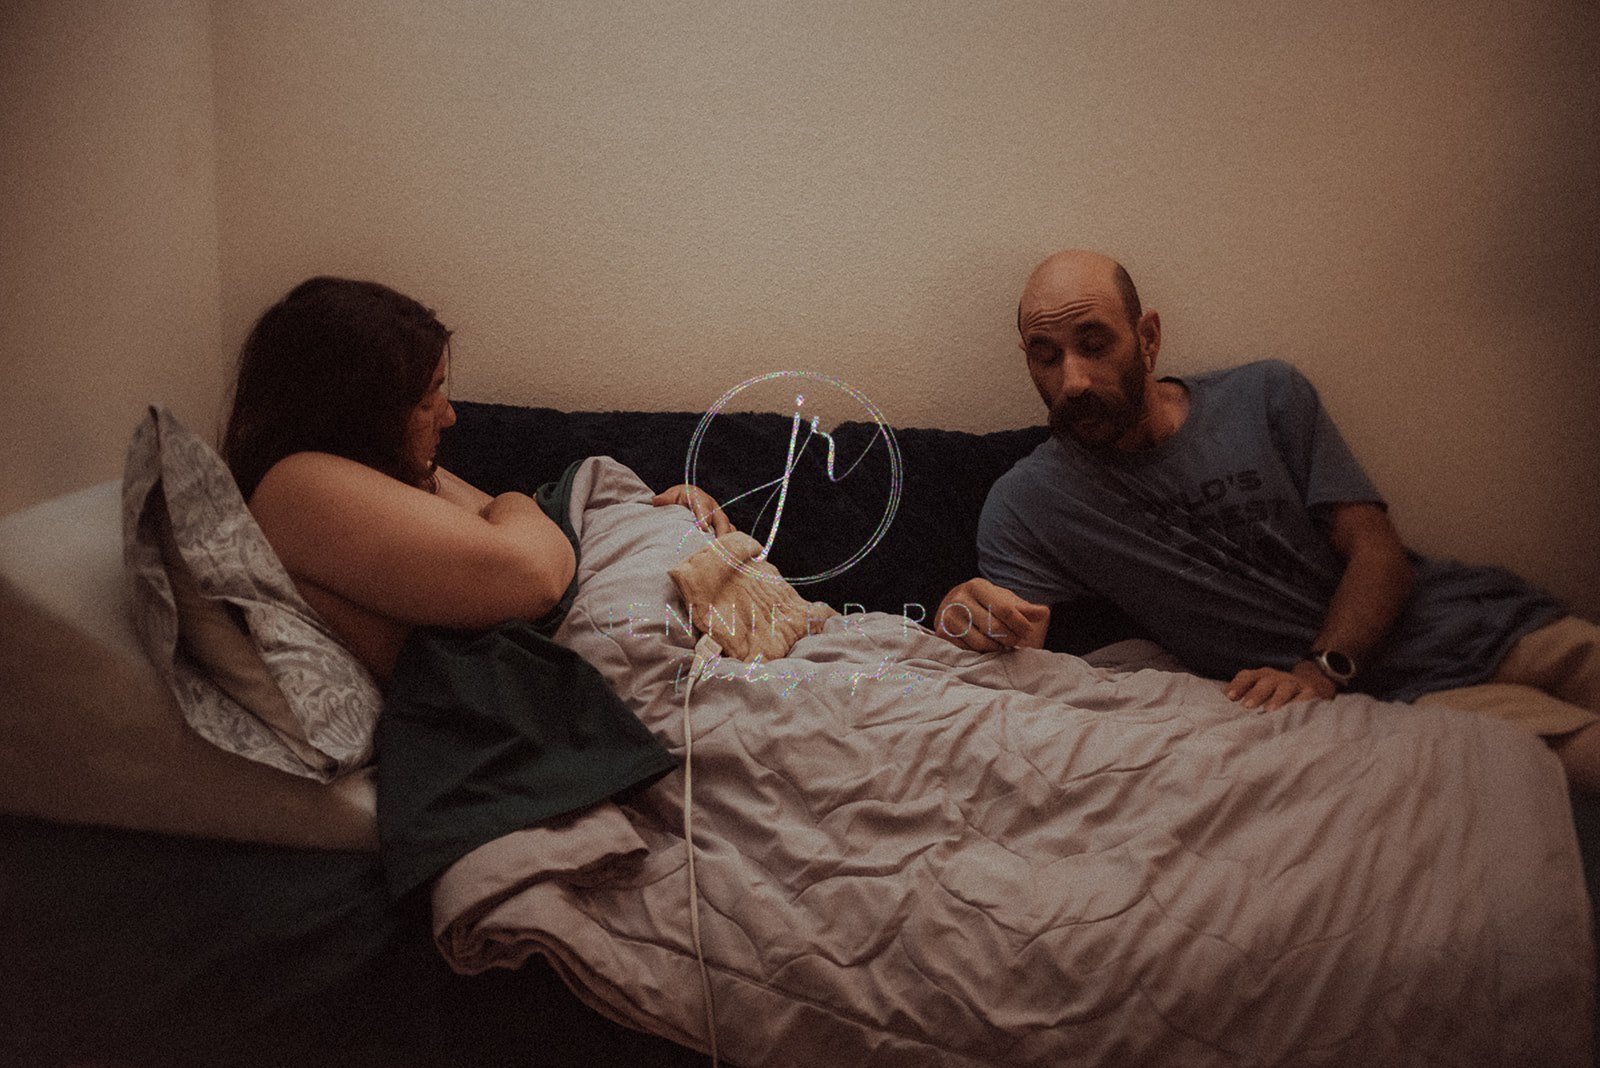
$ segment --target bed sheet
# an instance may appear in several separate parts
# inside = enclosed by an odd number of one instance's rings
[[[984,656],[963,652],[890,614],[838,618],[770,664],[719,663],[693,691],[695,822],[702,932],[723,1055],[735,1064],[981,1065],[986,1064],[1589,1064],[1594,971],[1589,912],[1561,769],[1538,741],[1496,721],[1345,696],[1256,715],[1224,699],[1216,683],[1150,667],[1129,672],[1039,650]],[[436,937],[456,968],[470,972],[545,954],[584,1000],[614,1019],[700,1049],[708,1045],[689,921],[679,775],[669,776],[618,811],[649,848],[640,862],[601,886],[546,872],[535,849],[508,872],[503,848],[486,873],[469,854],[434,889]],[[582,544],[581,590],[556,639],[585,656],[670,749],[683,751],[683,677],[693,642],[665,571],[705,543],[620,464],[597,458],[580,474],[572,505]]]

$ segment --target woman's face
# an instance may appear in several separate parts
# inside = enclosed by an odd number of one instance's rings
[[[456,423],[456,414],[448,398],[447,388],[448,352],[442,355],[434,372],[427,391],[411,412],[406,433],[406,442],[409,455],[421,471],[432,471],[442,430]]]

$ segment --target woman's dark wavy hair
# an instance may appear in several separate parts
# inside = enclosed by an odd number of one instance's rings
[[[349,458],[413,485],[426,486],[432,474],[406,455],[405,436],[410,414],[426,393],[451,335],[429,308],[383,285],[330,277],[315,277],[300,284],[260,317],[243,346],[230,416],[221,451],[247,501],[272,465],[296,451],[321,451]]]

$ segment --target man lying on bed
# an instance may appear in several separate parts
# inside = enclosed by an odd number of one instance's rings
[[[1154,376],[1162,329],[1157,312],[1142,310],[1134,283],[1119,263],[1098,253],[1065,250],[1046,259],[1027,280],[1018,308],[1018,327],[1029,373],[1048,409],[1052,437],[995,483],[986,502],[979,529],[980,577],[959,585],[946,596],[937,619],[953,621],[945,637],[973,649],[1042,645],[1051,606],[1091,592],[1111,600],[1196,673],[1229,680],[1225,692],[1248,708],[1274,710],[1291,701],[1331,697],[1345,687],[1392,700],[1429,700],[1513,719],[1548,739],[1575,786],[1600,792],[1600,627],[1566,614],[1553,598],[1506,571],[1420,557],[1405,550],[1383,504],[1305,379],[1284,363],[1265,361],[1184,378]],[[962,627],[968,617],[991,625]]]

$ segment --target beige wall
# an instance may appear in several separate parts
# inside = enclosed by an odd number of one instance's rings
[[[163,402],[198,430],[211,432],[226,374],[217,358],[220,337],[210,19],[206,0],[152,2],[27,0],[0,4],[0,394],[0,512],[119,475],[128,436],[147,403]]]
[[[457,395],[574,408],[703,408],[736,382],[773,368],[819,369],[858,385],[897,423],[991,429],[1039,419],[1013,341],[1015,291],[1035,260],[1060,244],[1091,245],[1122,255],[1166,322],[1165,370],[1179,373],[1267,356],[1291,359],[1314,380],[1418,548],[1513,565],[1600,616],[1600,405],[1593,278],[1599,276],[1600,10],[1567,2],[1284,5],[1150,0],[1056,3],[631,3],[216,2],[212,4],[221,350],[234,351],[256,312],[302,276],[320,271],[377,277],[421,297],[457,330]],[[99,315],[128,316],[129,293],[112,289],[94,303]],[[76,289],[71,263],[29,306]],[[176,366],[209,359],[212,346],[171,353]],[[81,370],[45,367],[46,394]],[[126,108],[114,83],[93,91]]]

